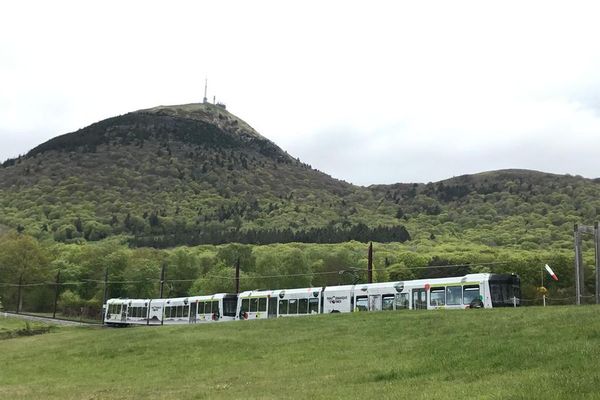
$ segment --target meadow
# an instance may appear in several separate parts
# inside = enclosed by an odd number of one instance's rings
[[[408,311],[327,315],[270,320],[203,325],[123,328],[61,327],[41,335],[0,340],[0,399],[204,399],[235,398],[252,399],[289,398],[330,399],[334,398],[429,399],[475,398],[480,399],[531,399],[600,398],[600,375],[596,371],[600,356],[600,308],[596,306],[560,307],[451,311]],[[0,318],[0,329],[16,329],[14,320]]]

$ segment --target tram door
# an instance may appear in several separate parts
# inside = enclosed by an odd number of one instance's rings
[[[190,305],[189,319],[190,323],[195,323],[197,318],[197,302],[192,302]]]
[[[426,309],[427,307],[426,290],[424,289],[413,289],[412,292],[412,299],[413,309]]]
[[[382,296],[380,295],[370,295],[369,298],[369,310],[372,311],[381,311],[382,309]]]
[[[276,318],[277,316],[277,297],[269,297],[268,300],[268,318]]]
[[[127,304],[123,304],[122,306],[121,319],[124,322],[126,322],[128,309],[128,305]]]

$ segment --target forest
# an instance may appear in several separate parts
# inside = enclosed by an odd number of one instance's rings
[[[51,241],[39,241],[33,237],[15,232],[0,234],[0,299],[5,309],[44,313],[52,312],[56,294],[60,315],[98,318],[103,298],[105,273],[108,273],[108,297],[154,298],[159,296],[161,269],[165,269],[164,296],[169,297],[234,291],[235,266],[239,259],[241,270],[240,286],[242,290],[320,286],[366,282],[368,244],[354,241],[336,244],[317,244],[295,243],[264,245],[226,244],[222,245],[180,246],[168,249],[130,248],[121,237],[83,244],[68,244]],[[404,280],[458,275],[477,272],[516,273],[521,276],[524,305],[541,304],[539,288],[543,283],[548,290],[548,304],[570,304],[574,303],[573,250],[522,250],[456,242],[440,244],[428,240],[403,243],[374,243],[374,281]],[[594,294],[593,245],[585,242],[586,297]],[[559,282],[552,281],[542,269],[548,262],[559,277]]]

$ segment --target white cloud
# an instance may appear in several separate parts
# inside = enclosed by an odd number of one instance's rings
[[[432,2],[298,2],[291,5],[280,2],[116,2],[22,1],[5,5],[0,23],[0,160],[17,155],[54,136],[75,130],[104,118],[160,104],[185,103],[202,100],[204,77],[209,76],[209,96],[216,94],[231,110],[291,154],[336,177],[360,184],[406,181],[429,181],[496,168],[527,168],[597,177],[597,167],[589,160],[600,143],[600,97],[600,53],[596,44],[600,31],[596,18],[600,7],[594,2],[505,2],[493,4],[478,1]]]

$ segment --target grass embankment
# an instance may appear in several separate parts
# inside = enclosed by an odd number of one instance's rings
[[[59,328],[51,334],[0,341],[0,398],[99,399],[305,398],[375,398],[450,399],[458,398],[531,399],[600,398],[600,376],[596,371],[600,357],[600,307],[587,306],[456,311],[368,313],[317,316],[302,318],[189,326],[116,329],[88,328]]]
[[[24,336],[30,336],[49,332],[51,328],[50,325],[40,322],[26,321],[18,318],[10,317],[3,317],[1,312],[0,315],[0,340]],[[0,369],[0,377],[2,376]]]

